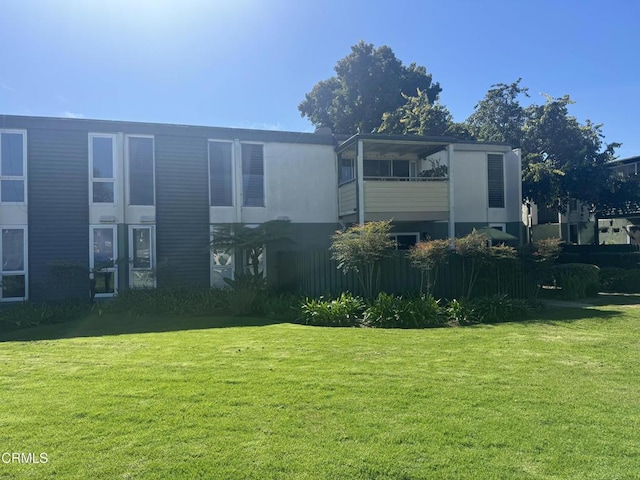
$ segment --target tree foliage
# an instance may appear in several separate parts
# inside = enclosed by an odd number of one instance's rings
[[[421,270],[423,276],[426,276],[426,293],[432,295],[437,281],[439,268],[448,262],[450,250],[450,244],[449,240],[443,239],[435,239],[418,243],[409,250],[409,257],[412,262],[413,266]]]
[[[526,112],[519,102],[521,96],[528,97],[528,88],[520,86],[521,78],[509,85],[501,83],[493,85],[484,98],[475,105],[474,112],[466,121],[466,125],[474,139],[489,142],[507,143],[513,147],[521,146],[522,132],[526,119]]]
[[[353,271],[359,280],[365,296],[372,299],[377,292],[377,287],[379,283],[379,265],[381,260],[393,251],[395,244],[389,235],[391,227],[391,220],[387,221],[369,222],[362,225],[355,225],[345,230],[337,230],[332,238],[331,250],[333,259],[337,260],[339,268],[346,272]]]
[[[523,196],[534,201],[539,205],[553,206],[563,211],[571,197],[600,210],[614,208],[622,209],[637,201],[640,190],[633,190],[634,180],[613,178],[607,163],[615,158],[615,149],[621,144],[615,143],[605,144],[601,126],[588,120],[583,124],[569,113],[569,107],[573,102],[568,95],[556,98],[545,95],[545,103],[522,106],[520,100],[529,96],[527,88],[521,85],[521,78],[511,84],[499,84],[492,86],[483,100],[476,105],[474,113],[467,119],[466,124],[471,134],[479,141],[503,142],[522,149],[523,169]]]
[[[455,136],[462,139],[471,137],[465,125],[455,123],[451,114],[447,108],[437,101],[435,102],[419,89],[416,96],[402,95],[406,102],[394,111],[383,113],[382,122],[377,131],[381,133],[408,134],[414,134],[428,136]]]
[[[329,127],[336,133],[344,134],[369,133],[380,127],[384,112],[392,112],[405,103],[404,95],[417,95],[419,90],[433,104],[441,90],[439,83],[432,82],[432,76],[426,72],[426,68],[412,63],[407,66],[397,59],[391,48],[387,46],[376,47],[361,40],[357,45],[351,46],[351,53],[339,61],[335,67],[335,76],[317,83],[298,106],[301,115],[308,118],[316,127]]]

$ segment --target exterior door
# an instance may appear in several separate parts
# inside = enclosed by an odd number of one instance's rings
[[[155,288],[156,284],[155,267],[155,230],[153,226],[130,226],[129,229],[129,263],[130,267],[129,272],[129,284],[130,288]]]

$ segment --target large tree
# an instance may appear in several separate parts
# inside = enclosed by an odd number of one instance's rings
[[[563,211],[571,197],[593,206],[594,210],[624,209],[636,201],[640,190],[632,187],[638,180],[612,177],[607,163],[615,158],[617,143],[605,144],[601,125],[588,121],[581,123],[569,113],[569,106],[573,103],[568,95],[559,98],[545,97],[545,103],[522,106],[520,100],[528,96],[528,89],[520,85],[520,79],[511,84],[499,84],[492,86],[485,98],[476,105],[474,113],[467,119],[466,124],[472,135],[479,141],[502,142],[522,148],[523,168],[523,196],[534,201],[539,205],[554,206]]]
[[[391,48],[387,46],[376,47],[361,40],[357,45],[351,46],[351,53],[339,61],[335,67],[336,76],[318,82],[305,97],[298,107],[303,117],[307,117],[316,127],[330,127],[333,132],[342,134],[371,133],[381,125],[383,113],[393,112],[406,102],[405,96],[417,96],[419,91],[431,104],[435,102],[441,90],[439,83],[432,81],[432,76],[426,72],[426,68],[412,63],[407,66],[397,59]]]

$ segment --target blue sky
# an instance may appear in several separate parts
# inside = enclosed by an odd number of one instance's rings
[[[535,103],[543,102],[540,92],[559,97],[568,93],[576,101],[570,112],[578,118],[604,124],[605,142],[622,141],[618,156],[640,155],[640,135],[637,118],[640,111],[640,1],[620,0],[602,1],[579,0],[531,1],[452,0],[446,1],[268,0],[3,0],[0,18],[0,59],[0,113],[45,116],[76,116],[90,118],[302,131],[313,131],[311,124],[300,116],[296,107],[316,82],[332,75],[334,65],[361,39],[378,46],[388,44],[402,62],[424,65],[443,88],[441,99],[458,122],[466,119],[493,83],[510,83],[521,76]]]

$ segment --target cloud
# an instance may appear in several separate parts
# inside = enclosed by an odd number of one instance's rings
[[[82,113],[76,113],[68,111],[66,111],[61,114],[66,118],[77,118],[75,119],[81,118],[85,118],[85,115]]]
[[[11,87],[3,82],[0,82],[0,88],[7,91],[12,92],[17,92],[17,90]]]

